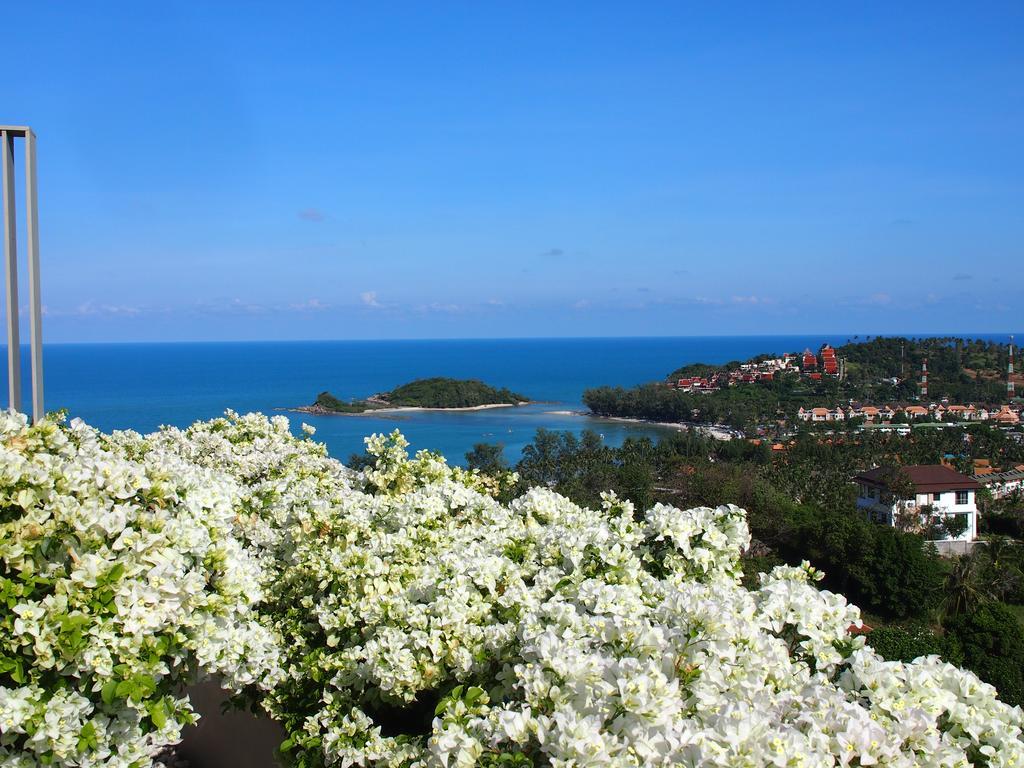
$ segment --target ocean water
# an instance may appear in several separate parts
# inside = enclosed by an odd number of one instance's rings
[[[312,424],[332,455],[344,460],[362,450],[364,435],[400,428],[414,449],[427,448],[440,451],[452,462],[464,463],[464,454],[477,442],[502,443],[513,462],[540,427],[577,432],[593,428],[614,446],[630,435],[662,435],[665,428],[630,424],[564,413],[581,410],[584,389],[604,384],[628,386],[659,379],[681,365],[698,361],[721,363],[767,352],[776,353],[845,342],[842,336],[751,336],[717,337],[292,342],[114,344],[57,344],[44,347],[45,402],[48,410],[61,408],[105,431],[116,429],[154,430],[161,425],[187,426],[196,420],[216,417],[229,408],[241,412],[286,413],[297,433],[302,422]],[[522,407],[469,412],[419,412],[347,416],[316,416],[275,410],[311,403],[320,391],[329,390],[340,398],[364,397],[428,375],[481,379],[496,386],[505,386],[541,402]]]

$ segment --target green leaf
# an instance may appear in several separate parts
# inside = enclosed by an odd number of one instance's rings
[[[167,723],[168,712],[165,699],[161,698],[148,706],[150,718],[154,725],[159,729],[163,728]]]
[[[101,697],[104,703],[110,706],[116,698],[118,685],[117,681],[110,681],[103,685],[101,692]]]
[[[87,721],[81,730],[77,744],[77,749],[79,753],[84,752],[90,748],[95,749],[98,745],[98,741],[96,735],[95,727],[92,721]]]
[[[133,702],[139,702],[147,698],[152,695],[156,688],[156,681],[152,676],[141,673],[135,673],[129,682],[128,695]]]

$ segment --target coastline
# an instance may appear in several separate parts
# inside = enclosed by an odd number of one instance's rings
[[[726,441],[738,438],[731,429],[720,425],[686,422],[664,422],[628,417],[604,416],[585,411],[577,411],[564,410],[547,412],[553,415],[569,415],[580,416],[595,419],[619,422],[642,424],[674,429],[678,431],[693,429],[704,433],[718,440]]]
[[[373,408],[358,412],[345,412],[335,411],[318,406],[303,406],[279,409],[289,412],[295,412],[321,416],[363,416],[377,414],[408,412],[462,412],[479,411],[500,408],[513,408],[529,404],[528,402],[520,403],[505,403],[485,404],[476,406],[458,407],[430,407],[408,406],[390,406],[379,408]]]

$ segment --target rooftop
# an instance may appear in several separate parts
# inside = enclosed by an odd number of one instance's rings
[[[877,467],[856,476],[855,480],[877,486],[886,486],[888,477],[894,470],[902,472],[909,477],[917,492],[928,493],[952,490],[975,490],[981,487],[980,483],[970,477],[942,465],[916,465],[901,467]]]

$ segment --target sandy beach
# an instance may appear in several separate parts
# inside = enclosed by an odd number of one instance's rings
[[[528,403],[501,403],[497,404],[486,404],[477,406],[463,407],[439,408],[403,406],[398,406],[368,409],[364,411],[355,413],[349,413],[334,411],[317,406],[304,406],[282,409],[289,412],[296,412],[314,415],[335,416],[361,416],[407,412],[446,412],[479,411],[500,408],[514,408]]]
[[[633,423],[671,428],[680,431],[686,429],[693,429],[704,433],[718,440],[732,440],[737,436],[727,426],[682,422],[660,422],[635,418],[623,417],[600,416],[584,411],[561,410],[545,412],[552,415],[573,415],[618,422]]]

